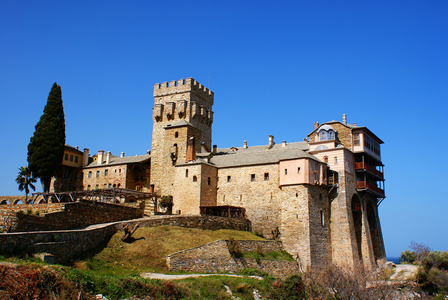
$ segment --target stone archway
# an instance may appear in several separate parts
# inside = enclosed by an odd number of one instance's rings
[[[362,261],[362,208],[361,201],[358,195],[354,194],[352,198],[351,205],[352,214],[353,218],[353,222],[355,233],[357,249],[359,257]]]
[[[8,205],[9,204],[7,200],[2,200],[0,203],[0,205]]]
[[[23,203],[21,199],[16,199],[13,201],[13,205],[23,204]]]

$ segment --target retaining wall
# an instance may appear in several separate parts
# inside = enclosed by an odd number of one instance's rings
[[[0,255],[12,255],[40,253],[43,252],[53,254],[57,263],[64,263],[72,260],[85,252],[96,248],[107,242],[111,236],[122,229],[124,224],[140,224],[141,227],[151,227],[167,225],[194,228],[215,230],[224,228],[238,230],[243,230],[247,226],[244,220],[213,216],[164,216],[162,217],[144,218],[127,221],[123,221],[91,226],[84,229],[25,232],[7,233],[0,233]]]
[[[295,274],[299,271],[297,262],[291,261],[269,260],[257,260],[253,258],[233,258],[229,251],[229,241],[223,240],[219,240],[214,242],[198,247],[177,252],[167,256],[167,265],[171,271],[203,272],[207,273],[226,272],[235,273],[245,268],[252,268],[266,272],[276,277],[284,278],[291,274]],[[274,251],[282,251],[283,249],[281,242],[271,241],[236,241],[241,252],[250,252],[261,251],[264,253]]]
[[[62,203],[36,204],[10,205],[0,206],[0,230],[6,232],[22,232],[35,231],[58,230],[82,228],[94,224],[98,224],[140,218],[143,216],[144,204],[135,203],[134,207],[85,200],[81,200],[76,202]]]

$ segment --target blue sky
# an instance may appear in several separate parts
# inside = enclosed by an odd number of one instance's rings
[[[387,256],[397,256],[414,241],[424,243],[435,249],[448,251],[447,196],[445,187],[448,177],[444,165],[447,146],[445,135],[448,92],[448,1],[120,1],[0,1],[0,86],[1,154],[0,195],[20,195],[14,180],[20,166],[26,165],[27,145],[42,112],[52,84],[56,81],[62,88],[66,122],[67,144],[87,148],[93,153],[102,150],[129,155],[144,154],[151,146],[152,89],[155,83],[192,77],[215,92],[213,143],[221,147],[241,146],[245,138],[249,145],[266,144],[271,133],[277,143],[300,141],[312,130],[314,121],[342,120],[342,113],[347,114],[348,122],[368,127],[383,140],[382,151],[386,180],[386,198],[379,207]]]

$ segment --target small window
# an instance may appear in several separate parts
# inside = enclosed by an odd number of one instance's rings
[[[87,187],[88,192],[89,191],[91,190],[91,186],[89,184]]]
[[[197,176],[193,176],[193,182],[197,182]]]
[[[251,182],[254,182],[255,180],[255,174],[251,174]]]
[[[119,173],[121,173],[121,169],[119,169]]]
[[[116,186],[116,184],[113,184],[113,188],[117,187]]]
[[[227,176],[227,182],[230,182],[231,180],[231,176]]]
[[[186,169],[185,172],[185,177],[188,177],[188,169]]]
[[[103,184],[103,189],[106,189],[107,188],[107,184]]]
[[[284,174],[287,175],[287,169],[284,169]]]
[[[175,132],[175,138],[178,138],[178,134],[179,136],[178,132]]]
[[[92,171],[89,171],[88,174],[88,178],[91,178],[92,176]]]
[[[265,181],[269,181],[269,173],[264,173],[264,179]]]
[[[328,157],[326,156],[324,156],[324,162],[328,164]]]
[[[75,163],[78,163],[78,156],[75,156]]]
[[[207,182],[208,185],[212,184],[211,183],[211,179],[212,178],[208,177]]]
[[[111,188],[111,183],[110,184],[109,182],[108,187]]]
[[[65,154],[64,156],[64,160],[68,160],[68,154]]]
[[[117,173],[117,169],[115,169],[114,172]]]
[[[121,184],[119,182],[117,185],[117,188],[119,188]]]
[[[108,176],[108,169],[105,169],[104,172],[104,176]]]
[[[334,160],[335,164],[338,164],[338,157],[334,157]]]
[[[353,139],[354,137],[354,144],[355,146],[359,146],[360,144],[360,135],[358,134],[354,134]]]
[[[97,189],[98,191],[99,186],[97,183],[95,186],[96,191]]]
[[[300,168],[299,166],[297,172],[298,170],[298,174],[300,174],[301,169]]]
[[[69,158],[70,162],[73,162],[73,155],[70,155],[70,160]]]
[[[322,209],[320,212],[321,226],[323,227],[325,226],[325,222],[324,213]]]
[[[99,178],[100,171],[96,171],[96,178]]]

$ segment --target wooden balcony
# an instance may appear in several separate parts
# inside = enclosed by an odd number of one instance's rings
[[[375,169],[375,167],[371,166],[370,165],[363,162],[355,162],[355,166],[356,170],[366,170],[382,179],[384,179],[383,173]]]
[[[357,181],[357,189],[365,189],[370,190],[382,196],[384,196],[384,190],[375,186],[375,185],[370,184],[365,181]]]

